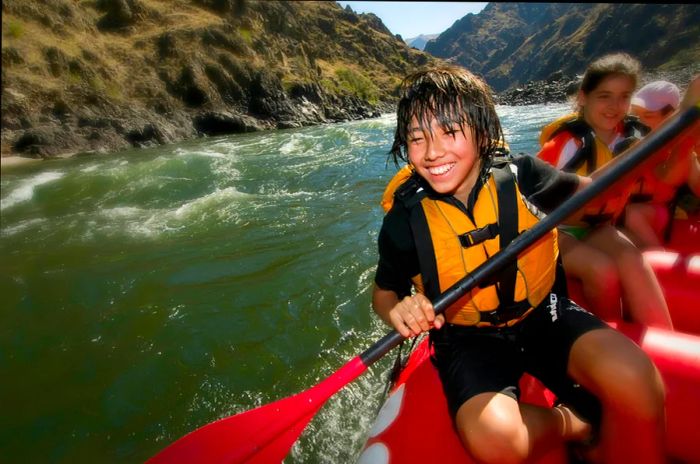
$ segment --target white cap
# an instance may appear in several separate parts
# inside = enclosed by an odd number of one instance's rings
[[[675,109],[679,108],[680,102],[680,91],[678,87],[672,83],[665,81],[654,81],[643,86],[633,97],[631,101],[631,105],[636,105],[651,111],[657,111],[669,105]]]

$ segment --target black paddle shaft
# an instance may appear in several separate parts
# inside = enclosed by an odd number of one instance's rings
[[[593,199],[607,189],[642,162],[647,159],[696,121],[700,115],[700,106],[694,106],[677,114],[622,155],[610,169],[604,172],[588,186],[572,196],[535,225],[517,237],[506,247],[450,287],[432,302],[436,315],[442,313],[466,293],[506,266],[522,252],[567,218],[582,208]],[[371,365],[401,343],[404,337],[394,329],[359,355],[366,367]]]

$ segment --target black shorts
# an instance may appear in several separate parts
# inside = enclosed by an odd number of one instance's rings
[[[500,328],[484,327],[480,328],[446,324],[439,330],[433,330],[430,335],[434,348],[433,362],[439,373],[453,418],[460,406],[477,394],[488,392],[499,392],[519,399],[518,382],[523,373],[527,372],[538,379],[561,400],[596,426],[600,422],[600,405],[596,398],[574,382],[567,374],[568,360],[571,347],[580,336],[592,330],[607,327],[605,323],[567,298],[552,293],[521,322],[512,327]]]

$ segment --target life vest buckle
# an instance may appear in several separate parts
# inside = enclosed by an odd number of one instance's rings
[[[478,229],[476,229],[458,236],[460,243],[464,248],[468,248],[498,236],[498,223],[493,223]]]
[[[492,325],[502,325],[521,317],[532,307],[527,300],[524,300],[507,307],[500,307],[491,311],[480,312],[480,321],[489,323]]]

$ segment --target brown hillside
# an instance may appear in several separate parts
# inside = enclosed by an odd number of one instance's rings
[[[287,2],[228,0],[4,0],[2,6],[2,153],[44,157],[68,152],[108,150],[172,142],[200,135],[291,127],[367,117],[392,108],[398,83],[406,73],[436,59],[409,47],[392,33],[372,14],[359,15],[332,2]]]

